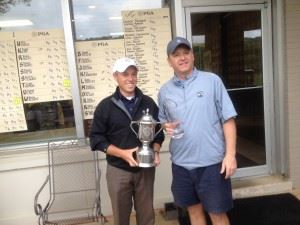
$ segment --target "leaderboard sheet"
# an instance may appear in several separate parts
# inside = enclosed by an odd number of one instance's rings
[[[143,91],[146,94],[152,97],[156,102],[158,91],[161,85],[170,79],[171,74],[173,73],[167,61],[166,47],[171,38],[171,29],[169,12],[169,8],[164,8],[160,9],[145,10],[123,11],[122,16],[124,28],[125,47],[127,56],[136,59],[140,67],[138,78],[139,78],[138,85]]]
[[[68,72],[68,67],[65,48],[64,35],[62,30],[41,30],[37,31],[15,32],[15,40],[20,80],[24,103],[32,103],[66,100],[71,99],[70,78]]]
[[[14,41],[13,32],[1,32],[0,39],[0,118],[0,133],[27,130],[27,126],[25,118],[23,105],[18,73],[15,48],[14,45]]]
[[[71,87],[68,69],[63,30],[57,29],[49,30],[27,31],[17,32],[1,32],[0,41],[0,98],[1,104],[0,113],[1,119],[0,126],[0,133],[27,130],[26,117],[23,104],[32,104],[44,102],[67,100],[72,99],[71,94]]]
[[[77,62],[79,75],[83,111],[84,115],[84,119],[92,119],[95,108],[99,101],[105,97],[111,94],[115,91],[116,87],[116,83],[113,77],[112,71],[112,67],[117,58],[125,57],[124,40],[122,39],[117,39],[115,40],[93,41],[89,41],[77,42],[76,45]]]

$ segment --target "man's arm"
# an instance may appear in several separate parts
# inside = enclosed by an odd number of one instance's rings
[[[154,162],[157,167],[160,163],[160,154],[161,144],[157,143],[153,143],[153,148],[155,156],[155,158]]]
[[[93,119],[89,136],[90,140],[90,142],[91,150],[95,151],[98,150],[103,152],[107,152],[106,151],[109,145],[110,144],[105,135],[107,131],[106,122],[107,118],[106,115],[105,110],[102,110],[106,107],[101,102],[96,108]]]
[[[225,139],[225,156],[222,163],[221,173],[225,173],[225,178],[228,178],[233,175],[237,167],[236,156],[236,126],[234,118],[232,118],[224,122],[223,126],[223,130]]]

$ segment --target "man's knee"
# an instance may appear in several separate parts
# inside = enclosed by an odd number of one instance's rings
[[[203,204],[197,204],[187,207],[187,209],[190,215],[191,214],[197,214],[201,213],[202,214],[204,213],[204,209],[202,205]]]
[[[187,209],[189,214],[190,220],[192,225],[204,224],[205,225],[206,223],[204,208],[203,208],[202,204],[197,204],[187,207]]]

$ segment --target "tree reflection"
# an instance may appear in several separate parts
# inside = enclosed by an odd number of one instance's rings
[[[0,0],[0,16],[2,13],[2,15],[9,11],[11,7],[17,5],[15,4],[20,4],[22,3],[28,6],[30,6],[30,4],[31,0]]]

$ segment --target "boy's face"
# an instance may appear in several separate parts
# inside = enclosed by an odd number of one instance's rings
[[[137,76],[138,72],[135,66],[130,66],[122,73],[118,72],[114,73],[114,77],[118,84],[121,94],[126,97],[132,96],[135,94],[135,90],[137,83]]]

